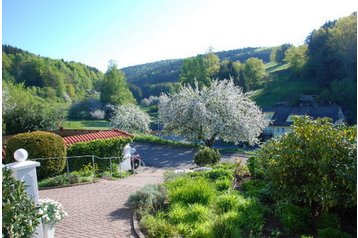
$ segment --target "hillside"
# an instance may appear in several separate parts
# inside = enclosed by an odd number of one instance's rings
[[[97,89],[99,82],[103,77],[103,73],[95,68],[79,63],[42,57],[15,47],[7,45],[2,45],[2,80],[8,83],[21,84],[21,83],[35,95],[53,102],[60,102],[81,100],[96,93],[93,89]]]
[[[139,86],[143,86],[149,84],[154,84],[170,82],[176,82],[179,77],[183,59],[174,59],[170,60],[165,60],[144,64],[127,67],[121,69],[125,74],[128,82],[132,83]],[[270,61],[269,60],[272,48],[255,48],[250,47],[246,48],[226,51],[212,52],[219,56],[220,61],[225,60],[245,62],[249,57],[255,57],[263,60],[265,63]]]

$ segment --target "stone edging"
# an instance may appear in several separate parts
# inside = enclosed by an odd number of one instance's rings
[[[140,229],[139,223],[136,216],[134,211],[132,209],[131,223],[133,232],[135,237],[138,238],[145,238],[145,236]]]

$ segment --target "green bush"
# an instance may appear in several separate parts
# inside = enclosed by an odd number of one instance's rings
[[[226,213],[216,217],[212,226],[210,237],[231,238],[238,237],[243,237],[241,233],[241,232],[238,220],[238,216],[239,216],[237,212],[230,212]]]
[[[194,156],[194,162],[199,166],[212,165],[220,161],[221,156],[219,151],[217,149],[213,149],[208,147],[206,147],[199,149],[199,150]]]
[[[336,228],[326,228],[324,229],[319,229],[318,232],[320,238],[352,238],[352,236],[347,233],[340,230]]]
[[[340,221],[339,217],[335,214],[329,213],[323,213],[319,219],[317,226],[320,229],[328,228],[339,229],[340,227]]]
[[[222,214],[233,210],[238,207],[237,206],[238,198],[237,194],[232,193],[228,194],[224,194],[218,197],[217,198],[214,206],[217,214]]]
[[[290,132],[277,139],[272,139],[259,150],[257,157],[253,162],[250,158],[249,163],[250,172],[255,176],[262,170],[264,171],[264,178],[271,183],[276,198],[290,200],[297,204],[305,204],[313,209],[318,206],[322,211],[326,211],[334,207],[341,207],[352,208],[356,207],[357,195],[356,179],[357,159],[356,127],[348,127],[344,125],[340,125],[334,126],[328,118],[313,120],[306,117],[301,118],[296,118]]]
[[[244,191],[245,191],[244,195],[248,197],[257,198],[261,201],[263,202],[267,202],[272,201],[272,196],[270,184],[266,181],[257,179],[250,179],[248,180],[243,182],[241,186]]]
[[[164,219],[159,216],[155,216],[147,214],[142,218],[141,223],[142,225],[145,229],[146,237],[151,238],[166,238],[179,237],[176,230],[174,226],[172,225]]]
[[[232,185],[232,181],[227,179],[220,179],[215,181],[216,190],[221,191],[226,191],[230,189],[231,189]]]
[[[202,178],[194,179],[188,178],[184,178],[176,181],[168,186],[167,185],[168,191],[169,202],[174,203],[192,204],[197,203],[204,205],[208,205],[212,200],[215,196],[216,192],[213,186],[209,182]]]
[[[251,237],[249,236],[258,237],[262,237],[262,231],[264,227],[264,218],[265,210],[263,206],[255,199],[247,198],[242,197],[244,196],[239,195],[238,198],[237,208],[239,215],[238,219],[238,223],[242,230],[242,232],[245,236],[243,237]]]
[[[67,150],[68,156],[76,156],[93,155],[101,158],[104,157],[122,157],[122,152],[125,145],[131,142],[132,138],[118,138],[120,139],[97,140],[86,142],[77,143],[70,146]],[[92,164],[92,157],[87,157],[85,158],[69,158],[68,161],[71,171],[75,171],[80,170],[83,166],[88,164]],[[106,170],[111,166],[109,160],[105,160],[95,159],[95,163],[98,167],[98,171],[102,172]],[[119,160],[112,160],[112,163],[119,163]]]
[[[279,202],[276,206],[276,212],[280,218],[281,221],[284,226],[285,229],[291,234],[301,233],[305,231],[305,228],[307,228],[309,223],[309,209],[307,208],[297,206],[291,203],[282,202]]]
[[[6,148],[6,157],[5,162],[9,163],[14,161],[13,155],[16,150],[20,148],[26,149],[29,155],[29,159],[42,158],[58,158],[56,159],[40,160],[41,165],[37,169],[39,179],[40,178],[44,178],[60,174],[63,170],[66,164],[66,150],[63,138],[55,134],[47,132],[35,131],[37,132],[25,133],[19,134],[12,137],[8,142]]]
[[[139,213],[144,212],[148,212],[152,213],[164,208],[166,199],[167,199],[167,194],[165,189],[162,185],[158,184],[149,184],[144,186],[144,187],[132,194],[130,196],[128,199],[128,203],[132,208],[136,209]]]
[[[39,215],[38,210],[34,201],[30,198],[26,192],[24,183],[16,179],[11,175],[11,171],[3,168],[2,171],[2,237],[12,237],[31,238],[36,230],[36,228],[39,223],[41,215]]]
[[[60,175],[42,180],[38,183],[39,187],[47,187],[62,186],[70,184],[70,181],[66,174],[62,174],[64,175]]]
[[[214,181],[218,179],[224,179],[233,180],[233,177],[232,172],[222,168],[217,168],[219,169],[214,169],[206,172],[205,176],[212,181]]]

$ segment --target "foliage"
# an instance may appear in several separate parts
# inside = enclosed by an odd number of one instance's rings
[[[226,194],[220,195],[220,196],[216,198],[215,205],[215,210],[217,214],[220,214],[225,213],[231,211],[235,211],[233,210],[237,209],[238,202],[238,198],[237,194],[233,193],[228,193]]]
[[[52,130],[57,129],[62,123],[65,115],[52,107],[47,103],[35,97],[21,85],[15,85],[11,83],[7,83],[3,81],[3,92],[5,100],[3,104],[3,124],[6,134],[12,135],[13,134],[38,130]]]
[[[298,73],[302,72],[303,69],[306,64],[307,60],[307,46],[305,45],[301,45],[303,46],[294,47],[294,46],[288,49],[285,53],[285,59],[284,57],[285,62],[289,63],[289,64],[291,68],[294,72]]]
[[[347,233],[335,228],[326,228],[322,229],[319,229],[318,232],[320,238],[352,238],[352,236]]]
[[[2,170],[2,237],[16,237],[29,238],[33,237],[35,231],[39,223],[40,216],[37,208],[35,203],[29,196],[26,192],[24,183],[16,179],[11,175],[11,170],[4,168]]]
[[[179,237],[176,232],[174,226],[172,225],[164,219],[162,218],[158,218],[151,215],[145,215],[141,221],[142,225],[146,228],[145,232],[148,238],[164,238],[175,237]]]
[[[257,83],[262,80],[267,76],[264,65],[264,63],[261,59],[255,58],[252,57],[247,60],[243,68],[243,73],[245,84],[247,88],[247,90],[251,90],[256,87]]]
[[[150,116],[146,113],[140,110],[139,107],[132,105],[124,105],[122,106],[118,106],[115,111],[114,116],[110,119],[111,123],[112,126],[120,129],[123,130],[131,132],[145,132],[149,131]]]
[[[217,179],[222,179],[233,180],[233,178],[232,171],[226,168],[214,168],[213,170],[207,171],[208,172],[204,173],[204,176],[212,181],[219,180]]]
[[[205,147],[205,148],[198,149],[200,150],[194,155],[194,162],[199,166],[204,166],[209,164],[212,165],[220,161],[221,157],[220,152],[216,149]]]
[[[294,205],[295,204],[282,202],[277,204],[276,208],[276,212],[280,218],[280,219],[284,226],[290,234],[293,234],[301,232],[305,229],[306,229],[309,223],[309,209],[307,208],[302,207]]]
[[[55,159],[42,160],[40,166],[37,171],[39,178],[43,178],[51,176],[60,174],[63,170],[65,166],[66,160],[66,150],[63,138],[53,133],[38,131],[35,132],[18,134],[10,138],[7,144],[6,149],[6,155],[5,162],[9,163],[14,161],[13,156],[14,152],[18,149],[22,148],[28,151],[29,159],[42,158],[53,158]]]
[[[169,202],[172,203],[176,203],[191,204],[198,203],[203,205],[207,205],[214,199],[215,195],[215,190],[213,186],[209,182],[202,178],[193,179],[189,178],[183,178],[179,180],[170,181],[165,185],[168,190]]]
[[[23,83],[26,88],[32,88],[34,94],[47,100],[63,101],[68,100],[80,100],[87,96],[91,95],[91,90],[95,88],[99,81],[103,78],[103,74],[96,69],[80,63],[70,62],[66,62],[62,60],[58,60],[41,57],[36,55],[8,45],[3,45],[2,50],[3,62],[2,74],[3,72],[3,81],[15,83]]]
[[[99,118],[95,118],[91,115],[96,111],[102,109],[102,104],[100,100],[93,98],[87,98],[87,99],[72,104],[69,110],[68,117],[70,119],[80,120],[83,119],[97,119]]]
[[[82,142],[71,145],[67,150],[68,156],[76,156],[93,155],[101,158],[104,157],[122,157],[122,152],[125,145],[131,142],[132,138],[116,138],[118,139],[96,140],[88,142]],[[85,165],[92,163],[92,158],[87,157],[85,158],[71,158],[68,160],[69,166],[72,170],[79,170]],[[109,165],[108,160],[97,160],[96,158],[95,163],[100,171],[106,170]],[[118,164],[120,162],[117,160]]]
[[[176,147],[187,147],[192,148],[199,147],[200,145],[192,143],[183,142],[179,141],[175,141],[161,138],[161,137],[153,135],[147,134],[136,134],[133,140],[136,142],[143,142],[152,144],[167,145],[173,146]]]
[[[166,190],[162,185],[158,184],[149,184],[144,186],[144,187],[129,196],[128,200],[128,204],[133,208],[139,211],[144,212],[142,211],[153,213],[159,210],[165,206],[165,202],[167,198],[167,195]]]
[[[64,219],[68,215],[66,211],[64,209],[62,204],[57,201],[50,199],[40,199],[39,203],[40,205],[40,212],[42,215],[42,222],[48,224],[55,224],[59,222]]]
[[[356,128],[343,125],[334,126],[328,118],[314,120],[304,117],[295,119],[291,132],[278,139],[273,139],[267,143],[259,151],[255,163],[255,167],[249,164],[250,172],[254,175],[259,173],[256,171],[264,171],[264,178],[272,184],[272,188],[276,197],[290,200],[296,203],[305,204],[313,209],[317,206],[322,210],[327,210],[336,207],[345,207],[350,208],[356,206]]]
[[[285,53],[293,46],[290,44],[283,44],[283,45],[276,47],[273,48],[270,55],[270,61],[272,62],[276,62],[280,64],[284,63]]]
[[[179,80],[183,85],[189,85],[193,88],[197,82],[199,88],[201,88],[205,86],[209,86],[211,82],[209,77],[203,56],[198,55],[198,56],[185,59],[184,60],[181,70],[181,72]]]
[[[137,102],[136,101],[128,87],[125,77],[124,73],[118,69],[116,64],[110,64],[108,69],[104,76],[103,80],[101,83],[101,101],[105,104],[109,103],[115,105],[122,105],[129,104]]]
[[[39,180],[38,186],[41,187],[51,187],[62,186],[70,184],[70,182],[68,176],[65,174],[61,174],[63,175],[58,175],[53,177],[47,178],[40,181]]]
[[[255,103],[249,99],[247,94],[244,94],[240,88],[234,86],[233,82],[225,80],[223,81],[213,81],[210,87],[199,90],[198,88],[194,89],[190,86],[182,88],[179,93],[170,96],[162,94],[159,106],[159,120],[163,123],[165,132],[186,137],[191,140],[202,140],[207,146],[212,147],[215,140],[219,138],[225,140],[223,141],[238,143],[242,141],[247,141],[252,144],[257,142],[257,137],[267,125],[267,121],[264,118],[262,113]]]

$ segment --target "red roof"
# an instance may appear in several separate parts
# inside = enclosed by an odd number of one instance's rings
[[[105,139],[124,138],[132,137],[134,135],[127,133],[127,132],[116,129],[111,129],[113,130],[107,130],[90,133],[79,135],[78,135],[63,137],[64,142],[67,147],[73,144],[80,142],[86,142],[96,140]]]

